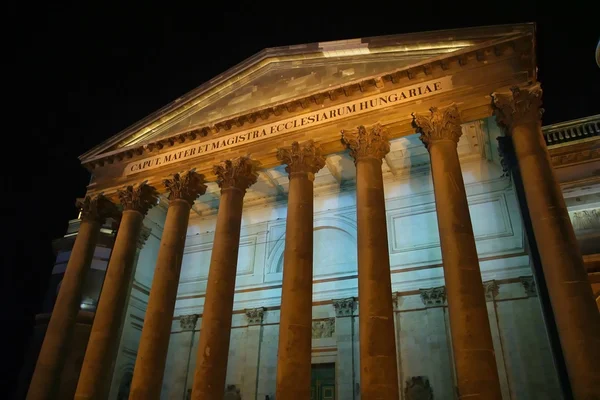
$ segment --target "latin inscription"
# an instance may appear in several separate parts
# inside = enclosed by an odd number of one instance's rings
[[[124,174],[128,175],[152,169],[184,160],[223,150],[305,128],[318,125],[352,116],[387,107],[419,98],[426,97],[453,89],[451,77],[445,77],[440,79],[426,82],[401,89],[367,97],[362,99],[312,112],[252,129],[205,141],[180,149],[130,163],[125,168]]]

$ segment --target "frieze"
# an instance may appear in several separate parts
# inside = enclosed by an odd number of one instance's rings
[[[590,209],[588,210],[577,211],[570,213],[570,217],[573,227],[575,231],[592,230],[600,230],[600,209]]]
[[[335,318],[328,318],[328,319],[312,321],[312,338],[315,339],[326,338],[332,338],[335,331]]]
[[[296,131],[302,129],[313,127],[395,105],[405,103],[449,91],[453,88],[452,77],[447,76],[394,90],[366,97],[338,105],[332,106],[243,131],[198,143],[158,155],[131,162],[126,165],[124,171],[125,176],[177,163],[186,160],[234,148]]]

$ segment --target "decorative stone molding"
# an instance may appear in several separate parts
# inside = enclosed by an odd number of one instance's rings
[[[511,171],[516,167],[517,163],[512,142],[512,138],[507,136],[497,136],[498,146],[498,151],[500,158],[501,165],[503,170],[503,176],[509,176]]]
[[[312,321],[312,338],[315,339],[324,338],[328,338],[333,337],[333,333],[335,332],[335,318],[327,318],[329,319],[322,320]]]
[[[577,151],[571,151],[565,154],[551,155],[551,162],[554,167],[570,165],[600,159],[600,147],[595,149],[584,149]]]
[[[145,182],[143,182],[135,187],[133,185],[127,186],[123,189],[118,191],[118,196],[124,210],[132,210],[140,212],[142,215],[146,215],[149,209],[156,205],[158,202],[158,193],[156,189]]]
[[[258,177],[257,168],[257,162],[247,157],[238,157],[233,159],[224,161],[217,165],[213,166],[213,171],[217,176],[217,182],[222,191],[231,188],[235,188],[245,192],[252,184],[256,183]]]
[[[421,140],[428,150],[430,145],[436,141],[443,140],[453,140],[457,145],[462,133],[462,129],[460,123],[460,115],[457,105],[453,104],[442,109],[435,107],[430,108],[430,113],[424,114],[413,114],[413,120],[412,125],[420,135]]]
[[[245,314],[248,320],[248,325],[261,325],[263,320],[265,310],[267,309],[264,307],[257,307],[259,308],[247,309],[245,310]]]
[[[182,173],[177,173],[173,174],[172,179],[167,179],[163,180],[163,184],[169,193],[168,198],[170,200],[182,199],[188,202],[192,206],[197,197],[205,193],[207,187],[204,183],[204,176],[197,173],[193,170]]]
[[[151,233],[151,228],[145,227],[143,225],[139,236],[136,242],[136,246],[138,250],[141,250],[145,244]]]
[[[226,387],[225,393],[223,399],[224,400],[240,400],[242,399],[240,391],[240,389],[238,389],[236,385],[232,385],[228,384]]]
[[[426,307],[430,307],[441,306],[445,305],[446,299],[446,290],[445,286],[440,286],[442,287],[437,287],[425,289],[420,289],[420,295],[423,302]]]
[[[407,400],[433,400],[434,398],[433,390],[430,384],[429,379],[425,376],[413,376],[406,380],[404,392],[404,398]]]
[[[538,296],[537,291],[536,284],[534,279],[533,276],[520,276],[519,279],[521,283],[525,290],[527,297],[536,297]]]
[[[81,211],[81,221],[95,221],[101,224],[103,224],[107,218],[118,216],[118,211],[116,206],[102,194],[91,197],[87,196],[83,199],[77,199],[76,204]]]
[[[491,281],[487,281],[483,282],[484,291],[486,299],[486,301],[494,301],[499,292],[499,287],[498,283],[494,280],[489,280]]]
[[[497,122],[506,129],[508,134],[511,134],[511,129],[515,124],[519,124],[533,122],[541,122],[541,118],[543,111],[541,107],[542,103],[542,90],[539,82],[530,86],[520,88],[515,86],[510,89],[510,92],[496,92],[492,94],[492,106]]]
[[[187,331],[194,330],[196,326],[196,324],[199,318],[199,314],[192,314],[190,315],[186,315],[180,316],[180,326],[182,330]]]
[[[600,230],[600,209],[590,209],[588,210],[577,211],[570,213],[570,217],[574,230],[578,231],[587,230]]]
[[[277,158],[287,165],[285,169],[288,174],[301,173],[307,174],[311,180],[314,180],[314,174],[316,173],[325,166],[325,158],[321,152],[320,146],[313,144],[315,143],[311,140],[300,145],[296,140],[292,143],[291,147],[283,148],[279,148],[277,152]]]
[[[392,301],[393,311],[398,311],[399,305],[399,296],[400,298],[399,292],[393,292],[392,295]]]
[[[336,313],[336,317],[340,318],[341,317],[349,317],[353,315],[356,308],[356,300],[353,296],[349,298],[339,299],[334,299],[332,302]]]
[[[374,158],[380,160],[390,151],[390,145],[387,132],[380,124],[376,124],[370,127],[360,126],[355,130],[348,131],[343,129],[342,134],[342,143],[350,150],[350,154],[356,162],[362,158]]]

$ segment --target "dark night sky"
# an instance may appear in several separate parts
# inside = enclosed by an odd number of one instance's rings
[[[73,200],[84,195],[89,176],[79,164],[77,156],[176,98],[266,47],[471,26],[534,21],[538,23],[538,58],[540,79],[545,91],[546,124],[600,113],[600,69],[595,64],[594,51],[600,32],[600,27],[591,7],[577,7],[577,1],[561,2],[561,9],[549,9],[548,2],[539,3],[482,0],[472,7],[460,6],[453,2],[396,2],[391,3],[361,2],[354,6],[349,2],[333,2],[329,5],[297,2],[279,2],[271,7],[255,2],[245,5],[234,3],[196,1],[194,7],[162,2],[157,6],[95,3],[105,8],[93,8],[89,5],[39,5],[29,2],[5,7],[5,27],[11,28],[4,38],[5,67],[4,116],[2,169],[3,263],[3,301],[2,319],[14,326],[3,345],[15,362],[2,362],[9,372],[0,374],[9,383],[16,374],[33,325],[33,316],[39,310],[53,262],[51,240],[64,234],[68,220],[77,216]]]

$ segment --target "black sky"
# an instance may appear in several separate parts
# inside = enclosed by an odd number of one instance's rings
[[[449,1],[437,4],[433,2],[332,2],[308,3],[304,2],[248,3],[196,1],[194,6],[169,2],[132,4],[95,2],[79,2],[71,5],[23,3],[6,6],[4,17],[4,87],[2,164],[3,268],[3,320],[13,326],[3,343],[9,355],[3,381],[9,384],[18,371],[21,357],[30,334],[35,313],[39,310],[53,262],[51,241],[64,234],[67,221],[76,216],[74,199],[84,195],[89,176],[76,159],[82,153],[171,101],[266,47],[432,30],[517,22],[537,21],[539,74],[544,90],[546,124],[600,113],[600,70],[594,62],[594,50],[600,34],[600,27],[590,2],[569,1],[558,4],[481,0],[471,6]]]

